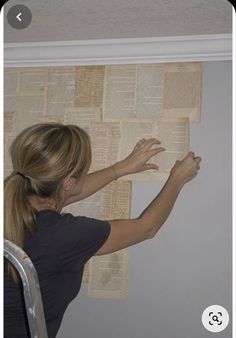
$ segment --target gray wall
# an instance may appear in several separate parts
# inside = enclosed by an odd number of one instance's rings
[[[83,285],[78,296],[67,309],[59,334],[58,338],[163,338],[199,338],[214,337],[213,333],[209,332],[202,326],[201,317],[203,311],[208,305],[218,304],[224,306],[231,316],[231,199],[231,89],[231,62],[208,62],[203,65],[202,115],[200,124],[191,124],[190,136],[191,144],[191,150],[202,157],[201,169],[198,176],[184,187],[169,218],[159,231],[154,239],[146,241],[129,248],[130,255],[129,272],[129,292],[127,300],[99,300],[88,298],[86,294],[87,286]],[[132,217],[138,216],[160,190],[163,184],[148,182],[134,182],[132,197]],[[229,326],[216,336],[222,338],[231,338],[231,321]]]

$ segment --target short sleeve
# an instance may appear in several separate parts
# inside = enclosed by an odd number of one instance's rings
[[[58,235],[57,251],[60,258],[62,270],[76,270],[85,264],[99,249],[103,245],[107,239],[110,233],[110,224],[106,221],[99,220],[92,218],[78,216],[74,216],[68,213],[63,215],[60,224]]]

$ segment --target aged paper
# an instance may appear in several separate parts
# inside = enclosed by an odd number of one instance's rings
[[[128,156],[133,150],[133,149],[135,145],[139,140],[143,138],[147,139],[152,137],[156,137],[156,120],[142,119],[137,120],[131,119],[127,119],[129,120],[123,120],[121,123],[121,142],[119,158],[121,160]]]
[[[15,113],[13,112],[4,112],[4,133],[9,133],[13,132],[15,124],[14,117],[15,117]]]
[[[166,150],[158,155],[155,160],[159,165],[159,169],[160,173],[165,173],[169,174],[171,169],[177,160],[182,160],[186,156],[189,151],[189,122],[187,118],[171,119],[160,119],[157,123],[157,138],[161,140],[161,144]]]
[[[6,68],[4,71],[4,111],[15,111],[15,97],[17,88],[18,74],[18,69],[16,68]]]
[[[48,78],[48,69],[39,67],[40,68],[20,68],[18,72],[18,74],[17,95],[30,96],[39,95],[43,96],[45,93],[46,85]]]
[[[105,66],[80,66],[76,68],[75,87],[75,107],[100,107],[101,109],[102,104],[103,94],[103,90],[104,72]]]
[[[27,127],[37,123],[39,117],[43,115],[44,105],[44,96],[39,95],[35,95],[29,96],[20,95],[15,97],[15,124],[16,132],[17,134]]]
[[[180,160],[189,152],[189,120],[186,118],[158,118],[160,119],[150,121],[146,120],[133,120],[135,121],[127,120],[122,122],[122,130],[121,128],[122,135],[120,153],[120,159],[125,158],[132,150],[137,141],[142,138],[156,138],[161,141],[161,147],[163,147],[167,150],[158,154],[147,162],[156,164],[159,166],[159,170],[148,170],[143,172],[121,177],[120,180],[166,180],[168,177],[171,169],[175,163],[176,160]]]
[[[53,115],[64,115],[65,109],[74,106],[75,84],[75,67],[61,67],[57,68],[51,68],[49,69],[47,89],[47,97],[46,114]]]
[[[121,136],[120,131],[120,122],[114,122],[106,123],[99,122],[95,123],[90,123],[90,133],[92,149],[92,157],[91,172],[98,170],[104,169],[104,168],[113,164],[118,160],[119,148],[120,140]]]
[[[188,117],[191,122],[200,122],[201,90],[201,74],[202,72],[200,63],[174,63],[172,64],[127,65],[113,66],[106,66],[105,72],[103,110],[103,117],[104,121],[108,121],[132,118],[142,118],[177,117]]]
[[[163,103],[164,81],[164,69],[163,65],[157,65],[154,64],[150,65],[135,65],[107,66],[105,71],[104,92],[103,115],[104,121],[117,120],[125,118],[155,118],[162,115]]]
[[[107,255],[99,256],[95,256],[91,258],[89,266],[89,280],[87,293],[89,297],[98,298],[123,299],[127,299],[128,289],[128,249],[124,249]]]
[[[164,101],[163,112],[165,117],[189,117],[190,122],[200,122],[201,98],[201,80],[202,72],[200,63],[171,63],[165,65],[164,95]]]
[[[63,115],[59,116],[61,115],[41,115],[43,116],[39,116],[38,120],[37,118],[37,123],[49,123],[53,122],[60,123],[64,123],[64,117]]]
[[[16,70],[14,69],[12,70],[6,69],[5,73],[4,84],[5,93],[4,94],[5,111],[10,111],[15,112],[14,121],[14,125],[16,134],[17,134],[27,127],[37,122],[38,117],[43,114],[45,101],[45,95],[47,76],[48,72],[46,68],[21,68]]]
[[[106,66],[105,71],[104,89],[103,108],[103,120],[119,120],[122,118],[129,118],[134,117],[135,103],[136,74],[136,65],[115,65],[113,66]]]
[[[101,208],[101,215],[102,219],[106,220],[113,219],[126,219],[130,217],[131,190],[131,182],[127,181],[113,181],[102,189]]]
[[[156,118],[162,115],[163,103],[164,81],[164,70],[163,65],[156,65],[152,64],[150,65],[137,65],[136,84],[136,93],[135,114],[137,118]]]
[[[65,112],[65,124],[74,124],[85,130],[89,135],[90,133],[90,124],[93,122],[100,121],[101,123],[101,109],[99,108],[94,107],[88,108],[75,108],[71,107],[73,108],[67,108]]]
[[[10,148],[13,142],[16,137],[16,135],[12,134],[6,134],[5,138],[4,139],[4,170],[9,176],[9,174],[13,169],[12,161],[10,152]]]

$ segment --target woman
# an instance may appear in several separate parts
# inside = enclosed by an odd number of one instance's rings
[[[168,180],[159,194],[138,218],[103,221],[85,217],[74,216],[69,213],[64,214],[60,213],[63,207],[87,197],[100,189],[113,180],[125,175],[151,169],[159,169],[156,165],[147,162],[155,155],[164,150],[157,139],[143,139],[138,142],[129,156],[109,167],[87,175],[91,161],[91,151],[89,138],[85,131],[74,125],[66,125],[55,123],[34,125],[26,129],[17,136],[11,147],[11,154],[14,172],[6,179],[4,188],[5,200],[5,238],[20,246],[27,253],[34,263],[39,279],[48,333],[49,338],[55,337],[58,331],[65,311],[68,305],[78,294],[81,284],[81,280],[85,263],[94,255],[103,255],[117,251],[145,240],[153,238],[168,216],[182,187],[187,182],[197,175],[201,159],[191,152],[181,161],[177,161],[170,173]],[[14,269],[9,263],[5,262],[5,338],[30,337],[24,307],[21,284]]]

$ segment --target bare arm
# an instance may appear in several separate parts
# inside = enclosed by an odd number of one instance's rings
[[[65,206],[75,202],[83,199],[91,195],[101,189],[115,179],[116,179],[116,174],[114,171],[114,166],[113,168],[112,166],[107,168],[91,173],[86,176],[82,190],[78,195],[74,196],[71,197],[67,199],[64,205]]]
[[[157,232],[167,219],[173,207],[178,195],[185,183],[197,175],[197,171],[199,170],[199,164],[201,160],[199,157],[194,158],[194,153],[190,153],[183,161],[177,161],[176,165],[174,166],[166,183],[161,191],[156,197],[137,219],[115,220],[109,221],[111,228],[110,234],[106,242],[95,255],[102,255],[114,252],[140,242],[154,237]]]
[[[153,149],[152,146],[156,145],[161,143],[156,139],[151,139],[145,140],[143,139],[138,142],[129,156],[123,160],[116,163],[114,165],[98,171],[88,174],[85,179],[83,187],[81,192],[74,196],[69,197],[64,203],[63,207],[65,206],[83,199],[93,194],[101,189],[112,181],[118,178],[129,174],[138,172],[149,169],[154,169],[158,170],[158,167],[154,164],[146,163],[149,159],[165,149],[160,147]]]

